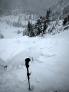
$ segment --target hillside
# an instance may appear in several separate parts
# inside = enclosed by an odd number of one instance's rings
[[[64,8],[68,7],[67,8],[69,12],[69,6],[68,8],[69,4],[69,0],[58,0],[58,2],[51,7],[52,11],[54,15],[53,17],[55,18],[62,17],[63,17]],[[66,10],[65,9],[65,11],[66,11]]]
[[[30,75],[31,87],[31,92],[69,92],[69,70],[68,72],[69,64],[69,29],[63,30],[62,21],[58,21],[58,23],[53,31],[54,32],[56,33],[51,34],[45,34],[42,38],[42,36],[31,37],[25,36],[22,35],[23,30],[25,30],[24,27],[13,26],[12,24],[15,22],[17,23],[18,19],[18,17],[14,16],[7,16],[5,17],[1,17],[0,20],[0,33],[5,37],[0,39],[0,75],[0,92],[29,92],[28,90],[28,86],[26,74],[25,59],[27,57],[31,58],[30,67],[31,77]],[[52,28],[51,27],[53,23],[55,26],[55,21],[51,23],[48,28]],[[24,23],[28,21],[21,20],[21,24],[23,22],[26,26],[26,23]],[[4,66],[7,65],[7,70],[4,70]],[[18,34],[17,33],[19,29],[21,32],[22,33]],[[8,23],[7,21],[9,21],[9,25]],[[10,18],[11,17],[13,18]],[[58,25],[59,24],[61,25]]]

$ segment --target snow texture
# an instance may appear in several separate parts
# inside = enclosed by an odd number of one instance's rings
[[[15,31],[17,32],[18,29],[23,30],[25,29],[21,27],[20,28],[12,26],[12,25],[7,24],[4,18],[0,18],[0,34],[1,32],[4,36],[4,38],[2,39],[0,39],[0,92],[29,92],[28,87],[27,77],[26,75],[25,58],[27,57],[31,58],[30,66],[30,70],[31,74],[30,79],[32,92],[69,92],[69,57],[69,30],[65,30],[65,31],[58,33],[60,34],[50,35],[49,34],[42,36],[44,37],[33,37],[31,38],[26,36],[22,36],[20,32],[20,34],[16,34]],[[5,64],[6,65],[8,66],[7,69],[4,69]],[[55,30],[59,30],[59,26],[55,28],[58,28],[58,29]],[[6,19],[8,19],[7,17]],[[62,29],[62,26],[61,27]]]

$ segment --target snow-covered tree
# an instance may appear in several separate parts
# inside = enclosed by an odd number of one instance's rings
[[[27,28],[28,34],[28,36],[33,37],[34,36],[33,27],[33,26],[30,22],[29,20],[28,22]]]

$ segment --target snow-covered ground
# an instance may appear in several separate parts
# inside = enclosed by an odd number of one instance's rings
[[[56,92],[56,89],[59,92],[69,92],[69,70],[68,72],[69,64],[69,30],[64,31],[58,34],[52,35],[50,35],[48,34],[43,37],[33,37],[31,38],[26,36],[22,36],[17,34],[14,36],[10,33],[15,34],[14,31],[15,30],[17,30],[17,26],[16,28],[12,26],[11,27],[7,24],[4,22],[1,21],[0,24],[0,30],[2,30],[3,29],[2,33],[3,35],[4,33],[6,38],[2,39],[0,39],[0,92],[28,92],[28,86],[26,74],[26,69],[24,63],[25,65],[25,59],[26,57],[30,57],[31,58],[30,69],[31,74],[30,78],[31,84],[32,92]],[[11,33],[9,32],[10,36],[8,36],[7,32],[5,35],[4,31],[5,33],[6,29],[5,27],[9,28],[10,29],[8,30],[12,32]],[[8,65],[8,66],[7,70],[4,70],[3,65]],[[3,22],[4,23],[5,23],[4,26],[3,28]],[[22,29],[21,26],[20,28]]]

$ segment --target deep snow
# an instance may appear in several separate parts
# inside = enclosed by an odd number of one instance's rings
[[[30,57],[31,59],[30,68],[31,76],[31,88],[33,89],[32,92],[52,92],[57,90],[59,92],[69,92],[69,70],[68,72],[69,64],[69,29],[58,34],[52,35],[48,35],[50,34],[43,36],[45,37],[35,37],[31,38],[26,36],[20,36],[16,34],[14,37],[12,36],[11,35],[12,39],[10,37],[2,39],[0,39],[0,73],[0,92],[28,92],[28,86],[26,74],[26,69],[24,63],[26,61],[24,61],[26,57]],[[4,70],[3,66],[1,65],[8,65],[8,66],[7,70]],[[14,29],[16,29],[15,27],[11,29],[13,29],[13,31],[12,32],[9,26],[8,26],[10,31],[14,34]],[[1,22],[6,24],[6,25],[8,25],[4,22]],[[1,28],[0,30],[2,30],[2,28],[0,27]],[[4,27],[3,29],[5,29]],[[1,26],[1,23],[0,25]]]

